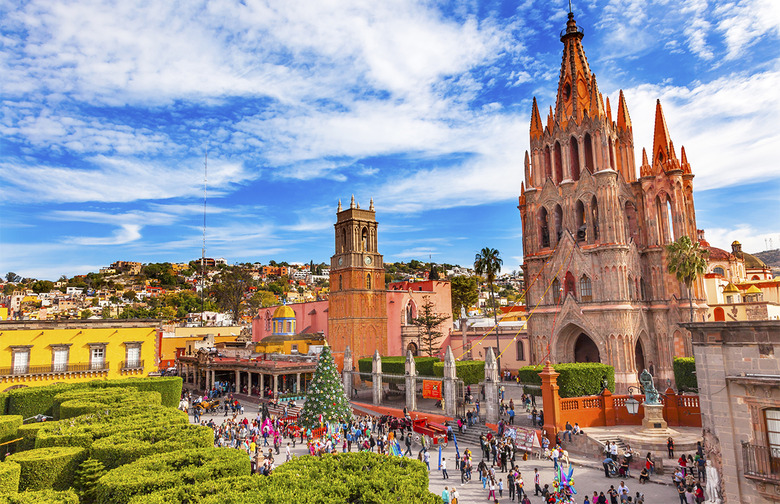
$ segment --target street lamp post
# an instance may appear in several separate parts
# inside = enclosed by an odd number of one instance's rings
[[[627,410],[629,414],[634,415],[638,414],[638,410],[640,403],[634,397],[634,391],[641,392],[641,389],[638,389],[632,386],[628,386],[628,390],[631,395],[631,397],[625,401],[625,405]]]

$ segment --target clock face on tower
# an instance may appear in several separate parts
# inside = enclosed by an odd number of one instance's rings
[[[343,265],[343,257],[339,257],[338,260],[338,264],[339,266]]]
[[[372,258],[369,256],[365,256],[364,261],[366,265],[370,265],[372,262]]]

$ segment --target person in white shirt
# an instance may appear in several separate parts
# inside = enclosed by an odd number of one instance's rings
[[[621,481],[621,482],[617,489],[618,495],[621,500],[621,502],[625,501],[628,498],[629,494],[629,490],[627,486],[625,485],[624,481]]]

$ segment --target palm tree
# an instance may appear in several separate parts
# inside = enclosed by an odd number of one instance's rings
[[[693,322],[692,292],[692,286],[698,275],[703,274],[706,270],[706,257],[709,252],[705,249],[701,248],[699,242],[694,242],[687,236],[682,236],[677,240],[667,245],[666,246],[668,266],[668,272],[675,274],[677,280],[685,284],[688,290],[690,309],[690,321]]]
[[[481,276],[485,276],[490,288],[491,300],[493,307],[494,322],[498,327],[497,312],[494,296],[494,291],[493,284],[496,275],[500,270],[503,262],[497,249],[486,247],[476,254],[475,259],[474,268],[476,273]],[[498,354],[496,355],[499,372],[501,374],[500,357],[500,345],[499,341],[498,328],[496,327],[496,339]]]

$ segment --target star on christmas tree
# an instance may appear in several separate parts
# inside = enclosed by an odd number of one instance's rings
[[[299,424],[308,428],[315,428],[320,427],[320,422],[347,421],[352,420],[352,409],[342,385],[340,376],[334,362],[330,347],[326,344],[321,352],[317,368],[308,389],[306,401],[300,415]]]

